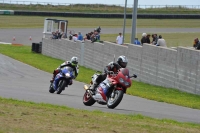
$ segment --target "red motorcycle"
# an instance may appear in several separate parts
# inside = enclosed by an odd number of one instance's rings
[[[83,97],[83,104],[87,106],[91,106],[96,102],[100,104],[105,105],[107,104],[107,107],[113,109],[120,103],[123,97],[124,93],[126,93],[127,87],[128,89],[131,85],[131,79],[132,77],[137,78],[137,75],[129,76],[129,70],[126,68],[120,68],[117,74],[114,74],[114,72],[111,74],[107,75],[107,79],[102,82],[92,91],[90,88],[93,83],[99,75],[100,74],[96,72],[92,77],[92,81],[90,82],[90,86],[84,85],[85,93]],[[99,89],[106,91],[105,93],[106,95],[106,102],[102,102],[101,99],[94,98],[94,97],[98,92],[99,94],[98,90],[101,90]]]

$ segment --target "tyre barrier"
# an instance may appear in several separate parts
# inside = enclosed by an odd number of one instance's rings
[[[104,13],[81,13],[65,12],[66,13],[60,12],[48,12],[30,11],[14,11],[14,15],[20,15],[37,16],[53,16],[70,17],[78,17],[95,18],[124,18],[124,14],[120,14],[114,13],[110,14]],[[198,14],[137,14],[137,18],[146,19],[200,19],[200,15]],[[126,18],[128,18],[132,19],[132,14],[126,14]]]
[[[42,42],[38,43],[32,43],[32,47],[31,50],[32,52],[41,53],[42,51]]]

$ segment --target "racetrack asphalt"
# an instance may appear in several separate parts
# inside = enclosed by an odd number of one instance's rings
[[[200,110],[183,107],[165,103],[153,101],[138,97],[127,95],[125,94],[123,99],[121,103],[114,109],[109,109],[104,105],[100,105],[96,103],[92,106],[88,107],[83,105],[82,100],[83,95],[85,91],[84,91],[83,87],[84,83],[74,81],[74,84],[65,89],[60,95],[56,94],[52,94],[48,92],[49,86],[50,85],[49,81],[52,76],[52,74],[37,69],[33,67],[26,64],[20,62],[4,55],[0,54],[0,96],[6,98],[11,98],[28,101],[32,101],[38,103],[47,103],[66,106],[78,109],[91,110],[100,110],[104,112],[109,112],[125,114],[140,114],[151,117],[160,119],[167,118],[183,122],[189,122],[200,123]]]
[[[4,42],[16,44],[31,45],[32,45],[32,42],[38,43],[42,41],[43,33],[43,29],[41,28],[39,29],[0,29],[0,42]],[[142,32],[149,33],[198,33],[200,32],[200,28],[137,28],[137,33],[144,33]],[[101,34],[116,34],[116,36],[117,36],[119,32],[123,32],[123,29],[121,28],[105,28],[101,27],[102,29]],[[71,31],[70,30],[76,33],[78,33],[78,31],[81,31],[83,35],[94,30],[95,29],[89,28],[68,28],[68,31]],[[125,31],[125,33],[131,33],[132,28],[126,28]],[[15,36],[15,40],[13,39]],[[31,36],[31,41],[30,39]],[[115,41],[114,39],[113,41]]]

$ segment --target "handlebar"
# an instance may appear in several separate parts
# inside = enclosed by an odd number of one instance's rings
[[[136,74],[132,74],[134,75],[130,76],[130,78],[135,77],[133,78],[137,78],[137,75]]]

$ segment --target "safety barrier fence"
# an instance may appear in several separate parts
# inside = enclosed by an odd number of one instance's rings
[[[114,54],[116,58],[120,55],[124,55],[128,57],[129,60],[128,67],[131,73],[135,73],[139,76],[137,80],[147,83],[160,86],[172,88],[176,88],[180,90],[195,94],[200,94],[200,85],[198,84],[200,81],[200,53],[199,51],[183,47],[179,47],[175,50],[170,48],[159,47],[147,44],[140,46],[132,44],[127,44],[127,46],[123,46],[108,42],[100,43],[91,43],[90,41],[86,41],[83,43],[79,41],[75,42],[66,39],[56,40],[52,40],[47,38],[43,38],[42,47],[42,54],[57,58],[64,60],[69,60],[73,56],[77,56],[80,60],[80,65],[96,70],[102,71],[104,67],[111,61],[114,61]]]

